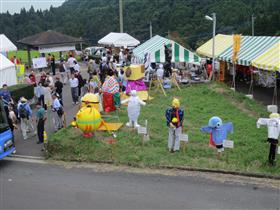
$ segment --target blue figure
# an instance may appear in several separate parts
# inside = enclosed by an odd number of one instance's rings
[[[206,133],[210,133],[212,134],[212,138],[216,146],[218,153],[218,157],[219,159],[221,154],[224,150],[223,145],[223,141],[227,139],[228,132],[233,133],[233,125],[231,122],[223,124],[223,123],[220,117],[215,116],[209,119],[208,126],[205,126],[200,129],[201,132]]]

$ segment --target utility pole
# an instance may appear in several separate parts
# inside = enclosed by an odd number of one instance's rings
[[[119,0],[119,14],[120,28],[120,32],[123,33],[123,0]]]
[[[215,44],[216,28],[216,13],[214,13],[212,14],[213,20],[213,38],[212,53],[212,66],[213,80],[215,80]]]
[[[152,22],[150,20],[150,38],[154,37],[153,36],[152,29]]]
[[[255,17],[253,13],[252,18],[252,36],[256,35],[255,34],[254,28],[255,22],[256,17]]]

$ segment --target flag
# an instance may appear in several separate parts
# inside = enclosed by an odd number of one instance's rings
[[[241,40],[241,35],[233,35],[233,52],[232,59],[233,63],[235,63],[238,57],[238,54],[240,50]]]

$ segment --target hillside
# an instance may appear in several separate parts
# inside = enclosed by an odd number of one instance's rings
[[[124,30],[137,38],[142,42],[149,38],[149,22],[152,21],[153,27],[153,33],[165,36],[169,35],[178,41],[191,47],[196,48],[204,41],[211,37],[212,29],[212,24],[204,18],[205,14],[217,13],[217,32],[222,33],[234,33],[251,34],[251,16],[253,13],[256,17],[255,30],[255,35],[280,35],[280,14],[276,8],[280,8],[280,0],[151,0],[124,0]],[[10,15],[9,13],[0,14],[0,32],[5,34],[14,41],[18,40],[29,35],[50,29],[55,30],[78,37],[82,37],[92,44],[96,43],[101,37],[112,31],[119,31],[118,12],[118,0],[68,0],[62,6],[43,11],[40,10],[36,11],[32,8],[27,11],[23,8],[19,14]]]

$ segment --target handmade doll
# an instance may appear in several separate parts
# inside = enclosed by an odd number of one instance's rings
[[[136,90],[132,90],[131,92],[131,96],[127,99],[122,101],[121,103],[123,104],[128,103],[128,107],[127,110],[128,114],[129,122],[126,123],[127,128],[128,127],[132,127],[133,124],[135,129],[141,126],[138,124],[138,118],[140,114],[141,105],[146,105],[146,103],[140,99],[137,95],[137,91]]]
[[[166,112],[166,117],[167,125],[169,128],[168,147],[168,148],[170,152],[174,152],[179,151],[180,147],[180,141],[179,136],[182,132],[182,129],[184,117],[184,110],[182,109],[180,109],[180,102],[178,99],[174,98],[172,102],[172,107],[167,109]]]
[[[223,124],[221,118],[215,116],[209,119],[208,126],[202,127],[200,130],[205,133],[209,133],[212,135],[212,139],[216,146],[218,153],[217,155],[219,159],[221,155],[221,154],[224,150],[223,145],[223,141],[227,139],[227,136],[229,132],[233,133],[233,125],[231,122]]]
[[[275,158],[276,150],[278,142],[278,138],[280,133],[280,115],[277,113],[274,113],[270,114],[269,118],[259,118],[257,122],[257,126],[259,129],[261,125],[266,125],[268,129],[268,137],[267,142],[271,143],[270,144],[270,147],[268,160],[270,165],[273,166],[275,165]]]

